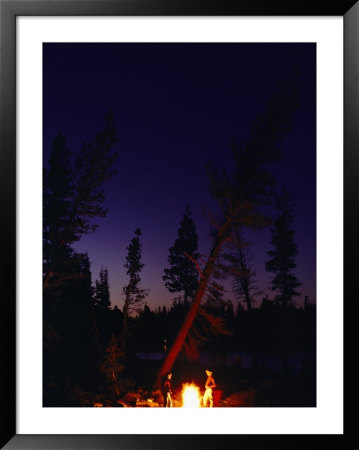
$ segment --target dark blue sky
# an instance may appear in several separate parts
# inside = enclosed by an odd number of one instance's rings
[[[57,44],[44,44],[43,63],[44,160],[46,164],[53,137],[61,131],[72,151],[78,151],[82,142],[91,140],[101,128],[107,111],[114,109],[119,140],[116,146],[119,156],[116,162],[117,173],[106,185],[106,205],[109,209],[108,217],[98,220],[99,226],[95,233],[83,237],[76,247],[80,251],[88,251],[92,266],[93,279],[97,278],[101,265],[108,267],[112,304],[123,306],[122,288],[126,283],[124,264],[128,245],[136,228],[141,227],[142,233],[144,271],[142,275],[142,286],[151,290],[147,302],[151,308],[170,303],[174,296],[165,289],[162,279],[163,269],[167,266],[168,248],[173,245],[186,203],[190,205],[199,236],[199,251],[206,255],[209,250],[209,225],[203,211],[211,207],[212,201],[207,191],[206,165],[211,159],[219,167],[230,168],[232,159],[229,145],[234,135],[245,140],[256,112],[262,108],[275,89],[279,80],[287,78],[294,64],[300,68],[302,91],[300,103],[291,133],[282,140],[283,158],[274,168],[278,181],[278,187],[285,187],[294,195],[296,217],[294,225],[299,252],[296,273],[302,284],[298,304],[307,294],[312,302],[316,300],[316,51],[315,44]],[[269,278],[264,269],[270,244],[270,234],[268,230],[249,234],[259,286],[270,295]],[[233,298],[229,291],[225,297]]]

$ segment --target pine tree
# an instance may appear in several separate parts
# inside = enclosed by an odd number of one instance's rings
[[[140,242],[141,230],[136,228],[135,232],[135,236],[131,241],[130,245],[127,247],[128,253],[124,267],[127,269],[127,274],[129,278],[128,284],[122,288],[125,296],[125,302],[123,312],[124,317],[123,330],[123,344],[125,349],[127,337],[127,324],[129,315],[133,312],[139,313],[142,308],[144,299],[148,294],[148,290],[141,288],[141,282],[140,273],[145,265],[141,261],[141,254],[142,246]]]
[[[93,303],[90,264],[88,256],[74,252],[72,245],[84,234],[93,232],[97,228],[96,218],[105,216],[107,212],[103,205],[105,199],[103,185],[114,172],[112,167],[116,154],[113,150],[116,139],[116,133],[111,112],[107,117],[104,129],[98,133],[92,141],[83,145],[77,155],[68,148],[65,138],[60,134],[54,138],[47,168],[43,172],[43,311],[44,331],[43,335],[44,353],[44,386],[47,390],[43,400],[48,406],[53,401],[50,386],[56,386],[64,390],[70,379],[87,389],[98,367],[98,351],[97,346],[99,335],[93,312]]]
[[[48,170],[44,169],[43,210],[43,249],[44,283],[45,287],[47,286],[49,279],[55,274],[61,273],[64,265],[66,266],[71,251],[65,231],[68,225],[68,219],[71,214],[72,208],[71,204],[74,193],[71,162],[72,152],[68,149],[65,139],[60,133],[53,141]]]
[[[198,237],[195,225],[191,217],[190,207],[186,204],[185,212],[180,224],[178,231],[178,236],[173,246],[169,248],[168,262],[171,268],[164,268],[165,275],[162,278],[165,283],[166,288],[172,293],[177,292],[183,292],[183,297],[185,302],[192,298],[198,286],[198,271],[194,263],[189,256],[194,260],[199,259],[198,246]]]
[[[283,305],[287,305],[291,303],[294,296],[300,295],[295,289],[301,285],[293,271],[296,266],[295,259],[298,253],[296,244],[294,240],[294,233],[292,226],[294,216],[293,211],[292,198],[288,191],[284,189],[278,198],[276,205],[279,211],[279,215],[274,221],[274,225],[271,231],[271,242],[273,249],[267,252],[270,257],[266,264],[267,271],[273,274],[271,290],[278,292],[278,301]]]
[[[227,262],[222,267],[224,274],[232,276],[233,291],[239,300],[245,302],[248,311],[251,309],[257,295],[263,293],[256,286],[256,272],[253,271],[252,266],[253,255],[249,252],[249,243],[244,241],[242,234],[239,230],[237,230],[233,241],[233,245],[231,245],[230,252],[223,255],[223,259]]]
[[[94,302],[95,306],[105,309],[109,309],[111,305],[110,296],[109,284],[108,279],[108,269],[101,267],[99,275],[99,280],[96,280],[95,285]]]
[[[80,239],[82,235],[96,231],[97,225],[93,218],[106,217],[107,211],[103,206],[105,198],[103,185],[114,173],[112,166],[117,154],[112,150],[117,139],[112,114],[107,115],[105,128],[95,136],[94,140],[88,143],[83,143],[79,153],[75,154],[69,150],[64,137],[60,134],[54,139],[50,156],[48,169],[44,171],[43,218],[43,265],[44,289],[48,288],[49,283],[66,276],[66,270],[63,274],[63,264],[67,259],[71,245]]]

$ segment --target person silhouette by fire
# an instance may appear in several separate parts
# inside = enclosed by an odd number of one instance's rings
[[[206,368],[207,381],[206,379],[205,388],[205,392],[203,398],[203,406],[206,407],[209,401],[209,407],[213,407],[213,390],[216,386],[214,378],[212,375],[212,372],[207,369]]]
[[[172,386],[171,384],[172,374],[170,371],[167,375],[167,379],[165,381],[163,386],[164,388],[165,406],[168,407],[173,407],[172,398]]]

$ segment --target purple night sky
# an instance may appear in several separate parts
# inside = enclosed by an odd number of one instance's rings
[[[108,216],[98,220],[99,227],[94,233],[83,237],[75,247],[78,251],[88,251],[94,282],[102,265],[108,268],[112,305],[123,307],[122,287],[126,284],[125,261],[128,245],[138,227],[142,230],[142,259],[145,264],[142,274],[142,287],[151,289],[146,301],[151,309],[164,304],[170,305],[175,295],[168,292],[162,280],[163,270],[167,266],[168,248],[174,244],[186,204],[190,206],[199,237],[199,251],[207,256],[209,249],[209,224],[203,213],[207,207],[211,209],[212,201],[207,191],[206,165],[211,159],[218,167],[231,168],[231,152],[229,145],[234,135],[245,141],[254,116],[275,90],[279,80],[287,78],[293,65],[300,67],[302,90],[300,104],[292,130],[282,141],[283,157],[274,170],[278,178],[278,188],[286,187],[294,197],[296,218],[293,224],[298,251],[296,275],[302,284],[296,303],[301,305],[306,294],[313,303],[316,298],[316,44],[60,44],[44,44],[43,67],[44,160],[46,165],[53,138],[60,132],[64,135],[71,150],[77,152],[82,142],[91,140],[103,125],[106,113],[113,108],[118,132],[116,174],[105,186]],[[270,248],[270,230],[248,234],[254,256],[253,267],[257,274],[258,285],[271,299],[270,279],[265,270],[266,253]],[[224,297],[235,299],[229,290]]]

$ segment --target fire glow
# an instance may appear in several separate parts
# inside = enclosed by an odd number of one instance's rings
[[[201,397],[199,388],[196,385],[192,383],[190,384],[184,384],[182,390],[182,407],[187,408],[200,408],[201,406]]]

